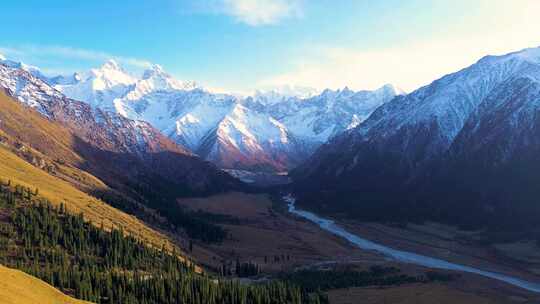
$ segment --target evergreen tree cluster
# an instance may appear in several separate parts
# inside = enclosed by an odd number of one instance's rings
[[[184,232],[191,238],[207,243],[220,243],[229,235],[224,229],[215,223],[225,223],[234,222],[236,219],[230,217],[215,215],[199,211],[191,211],[181,207],[177,202],[177,198],[185,196],[190,193],[183,190],[174,184],[168,183],[162,179],[152,184],[155,186],[150,186],[143,183],[136,183],[130,184],[130,189],[136,192],[142,200],[144,206],[156,211],[162,217],[166,219],[176,232]],[[154,224],[161,222],[155,219],[141,208],[129,200],[108,192],[97,192],[93,194],[114,207],[147,220],[151,220]],[[171,227],[165,227],[167,230]]]
[[[104,230],[85,222],[83,214],[73,215],[66,212],[64,205],[56,207],[38,196],[39,191],[0,181],[0,214],[5,215],[0,218],[0,262],[6,266],[19,269],[40,278],[70,295],[97,303],[211,303],[265,304],[292,303],[296,304],[327,303],[327,298],[321,294],[309,294],[303,289],[288,281],[273,281],[261,284],[243,284],[235,280],[196,273],[193,267],[181,260],[176,252],[168,252],[163,248],[153,248],[126,234],[120,229]],[[239,265],[240,273],[254,273],[253,267]]]
[[[416,276],[412,276],[400,273],[400,270],[394,267],[373,266],[366,270],[360,271],[349,269],[342,270],[336,269],[329,269],[321,270],[309,269],[301,270],[291,273],[285,273],[280,276],[282,280],[301,286],[307,291],[311,293],[336,289],[371,286],[388,286],[405,284],[410,283],[424,283],[436,281],[446,282],[454,279],[456,275],[440,273],[433,271],[427,272],[423,275]]]
[[[246,262],[242,263],[238,260],[237,259],[236,264],[235,271],[237,276],[240,277],[249,277],[258,275],[260,273],[260,269],[258,265],[254,263],[250,262]]]

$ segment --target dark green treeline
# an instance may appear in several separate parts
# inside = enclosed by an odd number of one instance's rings
[[[152,248],[117,229],[107,232],[84,221],[82,214],[76,216],[67,213],[63,205],[57,208],[38,196],[38,190],[26,188],[3,181],[0,185],[0,263],[13,268],[19,269],[40,278],[63,291],[77,298],[99,303],[198,303],[219,304],[236,303],[241,304],[272,303],[324,303],[328,301],[320,293],[310,294],[293,284],[281,281],[274,281],[262,284],[241,284],[234,280],[225,280],[198,273],[178,258],[175,252],[169,253],[162,249]]]

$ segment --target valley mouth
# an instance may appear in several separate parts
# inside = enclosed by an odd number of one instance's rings
[[[360,247],[340,235],[320,227],[328,224],[329,220],[318,216],[308,219],[291,212],[290,202],[276,194],[258,194],[231,193],[203,199],[180,199],[179,204],[191,210],[198,210],[237,218],[236,224],[232,222],[219,224],[230,232],[231,237],[220,244],[196,244],[193,254],[201,258],[201,263],[210,269],[217,269],[222,261],[250,261],[260,266],[261,273],[251,279],[280,277],[280,273],[294,273],[298,271],[335,271],[341,269],[356,269],[361,272],[374,266],[395,267],[406,275],[414,277],[433,271],[440,272],[453,279],[441,283],[426,283],[438,290],[440,284],[446,287],[438,291],[442,294],[464,297],[464,304],[489,299],[488,304],[501,299],[500,303],[514,303],[513,297],[531,300],[539,299],[537,282],[540,277],[529,269],[538,265],[511,259],[507,255],[499,254],[494,255],[490,248],[464,243],[457,237],[451,236],[448,231],[455,228],[431,224],[405,229],[374,223],[361,223],[344,220],[334,220],[341,234],[350,233],[357,237],[365,235],[368,239],[361,239],[369,245]],[[385,297],[395,292],[406,293],[415,283],[409,283],[402,286],[385,286],[376,297]],[[333,289],[328,292],[337,298],[350,292],[369,293],[369,287],[351,287],[346,289]],[[478,300],[470,300],[478,296]],[[369,239],[376,240],[374,244]],[[422,289],[419,284],[416,288]]]

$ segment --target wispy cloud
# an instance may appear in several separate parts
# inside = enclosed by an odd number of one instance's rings
[[[442,36],[426,41],[411,40],[404,43],[378,48],[362,49],[350,47],[341,47],[320,45],[312,47],[302,58],[290,63],[292,68],[286,72],[268,77],[259,82],[259,86],[288,84],[303,85],[318,88],[340,88],[347,86],[357,89],[373,89],[388,83],[394,84],[406,90],[411,91],[446,74],[454,72],[471,64],[485,55],[499,55],[529,47],[540,47],[540,39],[538,32],[540,21],[536,13],[540,10],[540,0],[517,0],[511,2],[498,0],[496,8],[490,11],[489,26],[482,30],[471,28],[469,33],[450,36]]]
[[[288,18],[298,18],[303,16],[304,8],[304,0],[199,0],[189,5],[182,5],[183,11],[203,13],[222,14],[231,16],[238,22],[246,24],[250,26],[256,26],[275,25]]]
[[[240,22],[253,26],[276,24],[285,18],[298,17],[302,15],[303,11],[302,1],[298,0],[224,0],[224,12],[232,16]]]
[[[64,46],[50,45],[24,45],[20,46],[0,46],[0,54],[2,54],[9,59],[20,60],[28,60],[44,58],[48,60],[59,60],[63,59],[93,61],[105,61],[109,59],[114,59],[122,64],[138,68],[145,68],[152,65],[149,61],[137,58],[121,56],[117,56],[106,52]]]

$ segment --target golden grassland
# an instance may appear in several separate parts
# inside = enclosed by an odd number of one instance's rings
[[[62,201],[70,213],[77,214],[82,212],[86,220],[99,227],[103,226],[107,231],[113,227],[122,228],[124,232],[143,241],[148,245],[160,248],[164,246],[169,252],[175,247],[181,254],[180,259],[185,259],[184,254],[171,238],[165,234],[150,227],[143,222],[87,194],[93,191],[100,190],[105,192],[111,189],[97,177],[79,168],[78,165],[85,162],[84,158],[79,155],[75,148],[77,140],[74,134],[66,127],[47,119],[34,110],[24,106],[10,97],[0,90],[0,143],[0,178],[4,180],[12,180],[12,184],[19,184],[33,189],[38,188],[40,196],[47,198],[52,204],[59,205]],[[199,272],[203,270],[196,266],[195,270]]]
[[[26,107],[15,101],[0,90],[0,117],[2,128],[9,130],[4,133],[16,135],[17,139],[23,142],[35,144],[37,148],[45,153],[50,153],[55,156],[57,160],[61,160],[69,163],[82,162],[85,160],[72,149],[75,144],[75,138],[71,132],[66,128],[58,124],[51,122],[34,110]]]
[[[78,168],[78,165],[86,161],[74,150],[76,140],[71,131],[63,126],[47,119],[34,110],[26,107],[7,96],[0,90],[0,136],[0,143],[20,157],[42,167],[50,166],[54,167],[55,175],[67,181],[76,187],[85,191],[95,190],[99,189],[104,190],[107,186],[102,181],[90,174]]]
[[[164,235],[147,226],[141,221],[136,218],[110,206],[103,202],[77,189],[67,182],[49,174],[44,171],[33,166],[20,158],[5,148],[0,145],[0,178],[5,181],[11,180],[12,184],[19,184],[34,189],[39,189],[39,195],[50,200],[53,205],[59,205],[62,201],[70,213],[76,214],[83,213],[86,220],[99,227],[103,223],[104,229],[111,229],[111,227],[121,228],[127,233],[147,242],[152,245],[161,247],[164,243],[168,247],[172,246],[167,237]]]
[[[39,279],[20,271],[8,268],[0,265],[0,303],[5,304],[79,304],[90,303],[83,301],[74,299],[64,294],[50,285]]]
[[[173,248],[167,237],[147,226],[136,218],[116,209],[82,191],[89,190],[106,190],[107,186],[99,179],[89,173],[69,165],[85,161],[73,149],[75,139],[72,133],[61,125],[53,123],[42,116],[34,110],[24,107],[18,102],[13,100],[0,90],[0,127],[7,130],[0,130],[0,178],[6,181],[11,179],[13,184],[19,184],[33,189],[38,188],[40,196],[47,198],[53,204],[57,205],[63,202],[70,213],[77,214],[83,212],[85,219],[97,226],[102,226],[108,230],[114,227],[121,228],[126,232],[154,246],[160,247],[164,245],[169,249]],[[31,155],[54,163],[56,175],[54,176],[34,166],[17,155],[22,148]]]

